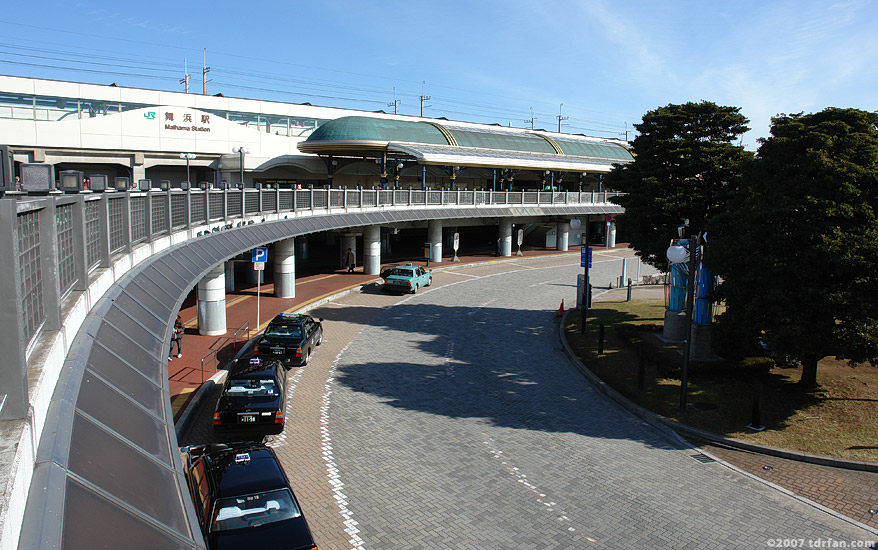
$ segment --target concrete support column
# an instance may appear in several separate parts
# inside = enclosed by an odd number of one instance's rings
[[[296,239],[291,237],[277,242],[273,245],[274,251],[274,291],[275,297],[282,298],[291,298],[295,297],[295,265]]]
[[[614,221],[609,223],[607,229],[607,233],[606,244],[607,248],[611,248],[615,247],[616,239],[616,226]]]
[[[557,228],[556,249],[559,251],[567,251],[569,246],[569,231],[570,227],[568,222],[557,222]]]
[[[381,228],[378,224],[365,227],[364,238],[364,254],[363,265],[365,274],[376,275],[380,273],[381,261]]]
[[[513,227],[512,218],[501,218],[499,223],[500,255],[504,257],[508,257],[512,255],[512,231]]]
[[[349,247],[354,253],[355,259],[357,256],[356,239],[356,235],[352,234],[345,234],[341,240],[340,261],[340,268],[346,268],[345,261],[345,255]]]
[[[235,268],[236,262],[232,261],[228,261],[224,263],[225,277],[225,287],[226,293],[233,293],[235,290]]]
[[[219,264],[197,284],[197,313],[199,334],[210,336],[224,335],[227,331],[226,322],[225,276],[225,264]]]
[[[442,259],[442,231],[443,225],[441,220],[430,220],[428,223],[428,240],[432,245],[432,252],[430,260],[433,263],[441,263]]]

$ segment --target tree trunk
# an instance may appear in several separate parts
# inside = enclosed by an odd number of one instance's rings
[[[803,364],[802,375],[799,383],[805,390],[810,390],[818,387],[817,378],[817,366],[819,359],[815,357],[802,358],[802,366]]]

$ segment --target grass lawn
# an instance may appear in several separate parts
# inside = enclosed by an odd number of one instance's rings
[[[681,345],[662,342],[659,338],[664,316],[664,303],[661,299],[626,302],[595,302],[587,320],[585,336],[580,333],[580,313],[574,310],[567,317],[565,335],[572,349],[594,373],[632,401],[657,413],[698,428],[763,445],[841,458],[878,462],[878,368],[867,365],[849,366],[846,362],[828,358],[820,362],[818,369],[819,391],[804,393],[795,384],[801,376],[801,368],[773,366],[762,382],[761,421],[767,430],[758,433],[745,427],[751,422],[754,394],[758,386],[753,377],[739,374],[742,370],[738,365],[720,361],[691,364],[686,411],[679,411],[680,395],[679,366],[682,362]],[[644,359],[644,388],[638,389],[637,372],[641,352]],[[605,325],[603,353],[598,355],[598,324]]]

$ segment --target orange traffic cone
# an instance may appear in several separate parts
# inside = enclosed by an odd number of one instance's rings
[[[559,309],[556,315],[558,317],[562,317],[562,316],[564,312],[564,300],[562,299]]]

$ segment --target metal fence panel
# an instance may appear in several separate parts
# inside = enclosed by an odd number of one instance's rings
[[[361,191],[348,191],[345,195],[345,206],[348,208],[354,208],[359,206],[359,202],[363,192]]]
[[[344,190],[331,189],[329,192],[329,206],[332,208],[340,208],[345,206],[344,201]]]
[[[18,234],[19,262],[21,273],[21,294],[23,317],[23,326],[25,341],[30,343],[41,328],[45,320],[45,313],[42,289],[43,284],[40,257],[41,252],[40,239],[39,210],[18,214]]]
[[[459,204],[464,205],[475,205],[475,196],[473,191],[461,191],[459,198]]]
[[[532,204],[534,205],[538,204],[539,200],[538,192],[523,192],[523,204]]]
[[[431,205],[438,205],[442,204],[442,192],[437,190],[427,190],[426,204]]]
[[[146,240],[147,236],[146,214],[147,200],[146,196],[141,195],[130,197],[130,210],[131,240],[132,244],[138,243]]]
[[[360,193],[362,197],[362,207],[373,207],[377,206],[377,197],[378,193],[374,190],[361,190]]]
[[[244,191],[244,211],[247,215],[251,215],[256,214],[260,212],[259,205],[259,195],[260,191]]]
[[[171,195],[171,224],[173,228],[179,228],[185,226],[186,222],[186,207],[188,198],[187,194],[175,193]]]
[[[507,192],[507,204],[523,204],[523,192]]]
[[[101,213],[101,201],[97,200],[94,200],[85,202],[85,219],[86,241],[86,270],[90,271],[100,263],[101,259],[101,221],[100,217]]]
[[[110,253],[113,254],[120,252],[126,245],[126,237],[127,233],[125,225],[125,216],[124,209],[126,204],[124,195],[119,197],[108,199],[109,221]]]
[[[392,191],[386,190],[378,190],[378,201],[379,205],[383,206],[388,205],[392,205]]]
[[[150,196],[151,204],[151,222],[152,232],[154,236],[167,234],[169,231],[168,202],[166,194],[162,193]]]
[[[295,207],[297,210],[302,209],[312,209],[312,201],[311,203],[312,196],[311,192],[306,190],[294,190],[295,196]]]
[[[190,208],[190,223],[194,224],[198,224],[206,222],[205,201],[205,193],[199,193],[197,194],[190,194],[189,198]]]
[[[295,198],[296,191],[292,190],[280,190],[279,195],[279,201],[278,210],[283,211],[288,211],[293,210],[293,206]]]
[[[442,204],[457,204],[458,193],[455,191],[442,191]]]
[[[394,202],[395,205],[408,205],[409,197],[409,190],[393,190]]]
[[[411,193],[411,205],[426,205],[426,192],[422,190],[413,190]]]
[[[224,194],[221,192],[208,192],[209,204],[208,221],[218,220],[224,218]]]
[[[327,204],[327,190],[311,190],[312,199],[311,200],[312,204],[312,208],[316,209],[319,208],[326,208]]]
[[[59,291],[61,296],[66,295],[73,286],[76,280],[74,252],[75,251],[73,234],[74,230],[73,215],[74,204],[58,205],[55,209],[55,213],[58,254],[57,262]]]
[[[239,190],[231,190],[226,195],[226,208],[225,217],[239,217],[243,216],[243,191]]]
[[[277,192],[273,190],[264,190],[260,192],[262,204],[262,212],[267,212],[265,211],[273,212],[277,210]]]

